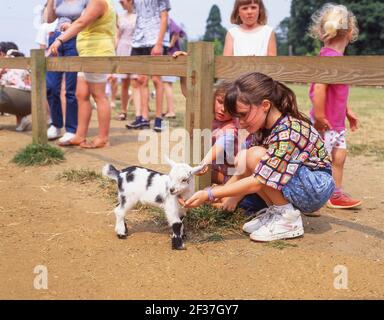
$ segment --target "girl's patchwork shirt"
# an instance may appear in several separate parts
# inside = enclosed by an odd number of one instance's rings
[[[305,165],[312,170],[326,170],[331,172],[331,160],[324,146],[324,142],[316,129],[308,123],[304,121],[296,119],[290,116],[282,116],[276,123],[271,130],[270,134],[263,139],[257,134],[249,136],[246,144],[248,148],[252,146],[261,145],[268,150],[255,169],[254,175],[259,181],[259,182],[275,189],[280,190],[286,185],[295,174],[301,165]]]

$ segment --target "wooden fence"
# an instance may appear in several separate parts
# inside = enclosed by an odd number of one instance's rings
[[[191,140],[193,129],[198,128],[202,129],[211,128],[213,117],[212,107],[213,103],[213,87],[215,78],[224,79],[233,79],[241,75],[252,71],[264,73],[279,81],[299,83],[341,83],[366,86],[384,86],[384,56],[326,57],[214,57],[214,43],[204,42],[197,42],[188,44],[188,57],[179,57],[175,59],[167,56],[125,57],[75,57],[45,58],[44,50],[31,50],[31,58],[0,58],[0,68],[32,69],[32,109],[33,143],[47,143],[45,110],[44,105],[46,85],[45,79],[47,71],[113,73],[132,73],[152,75],[169,75],[187,77],[187,101],[185,121],[185,127],[188,131]],[[207,175],[199,179],[198,186],[206,185],[211,177]]]

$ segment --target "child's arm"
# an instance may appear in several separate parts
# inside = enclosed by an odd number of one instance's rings
[[[268,47],[268,56],[277,56],[277,47],[276,36],[274,32],[272,32],[269,42]]]
[[[254,176],[250,176],[228,185],[220,186],[215,187],[212,191],[213,198],[233,197],[244,196],[248,194],[256,193],[261,190],[261,185],[258,181]],[[209,200],[208,191],[202,190],[197,192],[189,199],[185,203],[185,207],[191,208],[193,207],[197,207]]]
[[[225,40],[225,42],[223,52],[223,56],[232,56],[234,55],[233,48],[233,39],[230,33],[228,31]]]
[[[205,174],[208,170],[209,165],[213,163],[217,158],[217,154],[220,153],[224,152],[224,148],[220,145],[215,144],[209,151],[203,159],[200,164],[200,165],[204,165],[203,169],[199,172],[196,175],[200,176]]]
[[[323,132],[327,130],[332,129],[331,125],[327,119],[326,120],[325,110],[326,100],[327,84],[315,84],[314,89],[314,95],[313,99],[314,111],[315,124],[314,125],[316,129],[320,132]]]
[[[181,77],[180,80],[180,84],[182,93],[184,96],[185,98],[187,95],[187,81],[186,77]],[[174,57],[172,58],[177,58],[179,56],[187,56],[187,52],[181,51],[176,51],[172,56]]]
[[[352,132],[356,131],[359,127],[359,124],[360,122],[358,118],[352,111],[348,105],[347,108],[347,112],[346,116],[350,124],[350,127]]]

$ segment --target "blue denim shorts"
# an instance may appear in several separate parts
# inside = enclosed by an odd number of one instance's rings
[[[307,213],[311,213],[316,211],[323,207],[330,198],[333,193],[335,188],[335,184],[330,170],[312,170],[306,166],[302,165],[290,181],[283,187],[282,191],[284,196],[291,204],[302,212]]]

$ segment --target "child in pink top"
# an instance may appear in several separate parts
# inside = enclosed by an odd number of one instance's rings
[[[346,131],[345,119],[349,120],[351,131],[355,131],[358,127],[359,122],[357,118],[348,106],[349,86],[344,84],[323,84],[313,83],[310,88],[309,95],[313,105],[311,113],[315,128],[323,135],[327,151],[332,157],[332,167],[336,188],[334,194],[328,202],[328,206],[332,208],[353,208],[361,205],[361,201],[350,197],[342,191],[342,181],[345,161],[347,156]],[[322,40],[324,45],[320,52],[320,56],[335,57],[343,56],[346,48],[349,43],[357,39],[358,33],[358,29],[355,16],[344,5],[326,4],[312,16],[313,23],[310,30],[313,37]]]
[[[237,136],[238,132],[238,120],[232,117],[229,113],[224,110],[224,99],[226,90],[232,83],[228,81],[220,81],[215,85],[214,102],[214,120],[212,124],[212,147],[200,164],[206,165],[199,175],[204,174],[208,171],[208,166],[212,165],[212,182],[216,184],[224,184],[233,174],[230,168],[234,169],[234,160],[238,150],[238,141]]]

